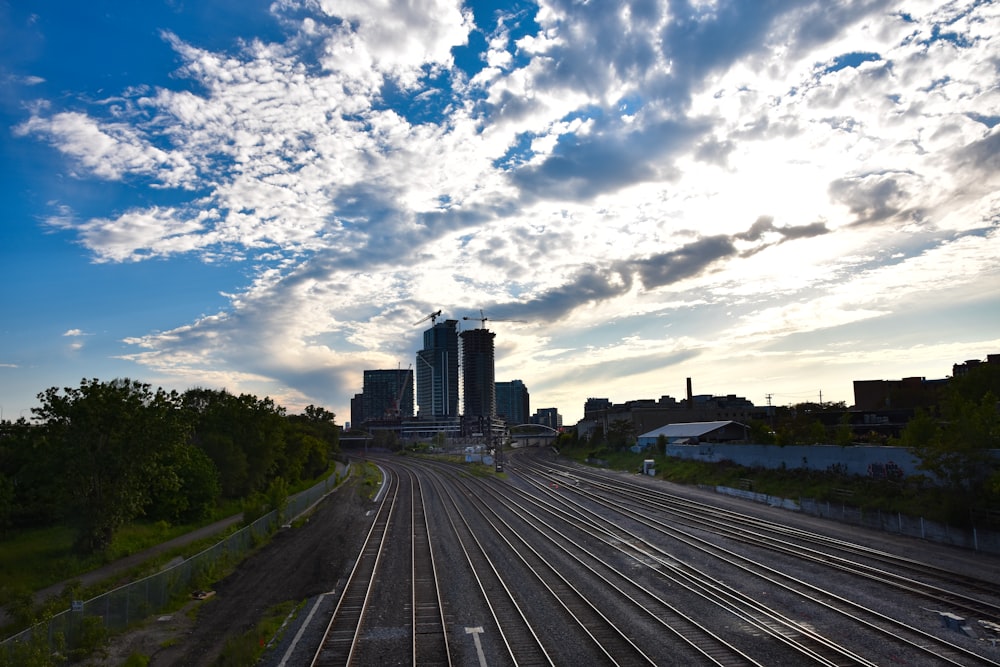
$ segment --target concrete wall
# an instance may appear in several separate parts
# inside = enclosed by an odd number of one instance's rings
[[[904,475],[927,474],[917,469],[918,459],[911,454],[908,449],[899,447],[815,445],[788,446],[764,445],[715,444],[667,445],[665,454],[678,458],[711,462],[731,461],[742,466],[770,468],[807,469],[824,471],[835,465],[844,467],[848,474],[867,476],[871,465],[884,466],[891,463],[898,467]]]

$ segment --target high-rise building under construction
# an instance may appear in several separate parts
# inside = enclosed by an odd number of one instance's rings
[[[496,415],[496,406],[494,360],[494,339],[496,334],[484,328],[461,331],[462,354],[463,404],[464,418],[469,421],[484,419],[492,420]]]
[[[417,352],[416,376],[417,382],[417,401],[420,419],[437,420],[457,419],[459,415],[459,352],[457,320],[447,320],[435,324],[424,332],[424,347]]]

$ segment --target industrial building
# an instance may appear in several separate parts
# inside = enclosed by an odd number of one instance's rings
[[[661,439],[667,444],[676,445],[684,444],[689,445],[705,443],[734,443],[738,442],[747,443],[749,439],[749,430],[746,425],[729,420],[721,421],[678,423],[668,424],[638,436],[637,443],[638,448],[645,449],[656,446]]]
[[[588,398],[584,408],[585,418],[576,426],[580,436],[587,436],[595,430],[605,433],[609,432],[612,424],[618,421],[631,422],[634,433],[645,433],[668,424],[678,423],[710,422],[731,420],[744,423],[769,418],[773,408],[756,406],[746,398],[733,395],[719,396],[693,393],[691,377],[686,379],[687,397],[680,401],[670,396],[661,396],[660,400],[644,399],[630,401],[620,404],[612,404],[609,400],[601,398]]]

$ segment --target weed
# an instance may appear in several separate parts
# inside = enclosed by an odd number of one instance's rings
[[[126,660],[121,667],[147,667],[150,661],[149,657],[139,653],[132,653]]]
[[[247,667],[257,664],[267,647],[277,642],[280,638],[286,619],[301,609],[304,602],[297,604],[291,601],[286,601],[267,610],[264,615],[253,629],[238,637],[231,638],[227,641],[219,658],[216,663],[220,667]]]

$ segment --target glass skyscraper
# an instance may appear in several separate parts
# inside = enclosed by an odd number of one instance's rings
[[[454,419],[459,418],[459,353],[457,320],[447,320],[435,324],[424,332],[423,348],[416,353],[417,402],[420,418],[433,420]]]
[[[496,409],[497,415],[505,420],[510,426],[528,423],[530,416],[530,399],[528,390],[521,380],[514,380],[509,382],[496,382]]]

